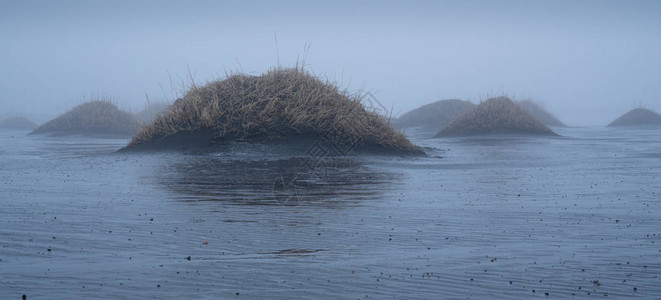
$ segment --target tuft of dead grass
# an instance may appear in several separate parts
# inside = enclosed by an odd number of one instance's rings
[[[531,116],[507,97],[498,97],[489,99],[482,103],[472,110],[463,115],[438,132],[435,137],[450,136],[474,135],[493,134],[523,134],[546,135],[557,135],[540,121]]]
[[[405,136],[388,125],[387,120],[375,112],[370,111],[363,106],[358,95],[353,95],[341,90],[335,85],[317,78],[301,68],[275,68],[259,76],[250,76],[242,74],[229,75],[225,79],[211,82],[203,86],[194,86],[181,98],[177,100],[151,123],[143,127],[134,137],[127,148],[160,140],[182,133],[206,132],[211,134],[211,138],[217,140],[258,141],[262,142],[316,135],[340,134],[344,140],[356,143],[357,148],[364,147],[375,147],[405,152],[420,152],[419,148],[412,144]]]
[[[30,134],[81,134],[104,135],[133,135],[137,130],[138,124],[134,117],[129,113],[119,110],[115,105],[108,101],[96,100],[78,105],[69,111],[56,118],[45,123],[34,130]]]

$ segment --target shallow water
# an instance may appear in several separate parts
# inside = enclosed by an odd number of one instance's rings
[[[547,297],[658,297],[661,293],[661,131],[603,128],[558,128],[559,138],[522,137],[430,139],[413,133],[414,142],[427,147],[430,157],[353,156],[326,160],[311,171],[309,157],[292,157],[280,152],[266,157],[252,152],[203,154],[113,154],[128,141],[123,139],[51,138],[0,130],[0,298],[18,299],[25,293],[29,299],[74,298],[434,298],[512,298]]]

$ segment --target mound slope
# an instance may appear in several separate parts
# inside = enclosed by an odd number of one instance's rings
[[[65,113],[54,119],[49,121],[35,129],[31,134],[53,134],[62,135],[73,134],[96,135],[116,135],[129,136],[133,134],[137,131],[138,125],[134,117],[129,113],[120,110],[113,104],[107,101],[91,101],[77,106]]]
[[[265,143],[274,141],[293,140],[297,138],[315,136],[332,137],[340,143],[353,145],[355,149],[370,148],[408,153],[420,153],[419,148],[413,145],[405,136],[389,126],[382,116],[365,108],[358,97],[339,90],[337,86],[321,80],[298,68],[277,68],[259,76],[233,75],[221,80],[192,88],[152,122],[141,129],[125,149],[140,148],[148,148],[155,145],[160,148],[167,147],[168,140],[189,139],[193,136],[201,137],[203,142],[232,141]]]
[[[610,127],[625,126],[655,125],[661,125],[661,115],[658,114],[650,110],[641,108],[637,108],[632,110],[621,116],[609,124]]]
[[[419,127],[425,130],[432,130],[436,131],[446,126],[452,121],[458,117],[474,108],[474,104],[468,101],[452,99],[448,100],[442,100],[429,104],[420,107],[404,114],[398,118],[392,121],[392,123],[395,127],[402,128]]]
[[[37,125],[31,121],[26,118],[22,117],[14,116],[16,117],[11,117],[6,119],[1,122],[0,123],[0,128],[12,129],[25,130],[31,130],[37,127]]]
[[[543,123],[548,126],[562,127],[566,127],[566,125],[545,109],[537,103],[531,100],[523,100],[516,103],[527,112],[531,116],[537,119]]]
[[[523,134],[546,135],[555,135],[555,133],[540,121],[531,116],[507,97],[499,97],[490,99],[480,104],[475,108],[453,121],[449,125],[438,132],[435,137],[498,134]]]

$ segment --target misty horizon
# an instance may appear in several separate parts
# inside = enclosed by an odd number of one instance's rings
[[[641,106],[661,113],[661,59],[661,3],[653,1],[565,1],[543,2],[506,1],[496,3],[479,1],[409,2],[308,3],[293,1],[276,3],[253,1],[239,3],[209,1],[152,3],[60,1],[55,3],[31,1],[5,1],[0,6],[0,28],[4,41],[0,49],[3,71],[0,86],[0,116],[21,115],[43,122],[62,114],[76,105],[100,95],[112,99],[120,108],[136,112],[145,107],[147,101],[172,101],[182,94],[192,81],[198,84],[224,77],[226,72],[240,72],[257,75],[277,66],[290,67],[304,61],[306,69],[351,91],[362,89],[370,91],[397,116],[423,105],[444,99],[462,99],[477,103],[491,96],[507,95],[517,99],[531,99],[540,103],[569,126],[603,126],[632,109]]]
[[[573,298],[577,297],[658,298],[661,293],[661,200],[661,1],[657,0],[412,0],[305,1],[149,0],[121,1],[57,0],[0,0],[0,294],[2,299],[246,299],[348,299]]]

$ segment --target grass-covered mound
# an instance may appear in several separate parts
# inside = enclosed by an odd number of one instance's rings
[[[517,102],[519,106],[525,110],[529,115],[537,119],[543,123],[548,126],[561,127],[565,127],[567,126],[563,123],[553,115],[546,110],[543,106],[531,100],[523,100]]]
[[[20,130],[32,130],[37,127],[37,125],[31,121],[26,118],[22,117],[14,116],[16,117],[11,117],[6,119],[1,122],[0,123],[0,128]]]
[[[181,98],[176,101],[150,124],[143,126],[125,149],[146,149],[175,147],[184,143],[192,144],[196,141],[202,144],[232,141],[265,143],[279,141],[290,141],[310,137],[316,139],[323,137],[328,138],[344,145],[353,144],[353,149],[368,149],[392,151],[403,153],[420,153],[419,148],[412,144],[405,136],[389,126],[382,116],[365,108],[358,97],[341,90],[335,85],[321,80],[299,68],[277,68],[259,76],[232,75],[222,80],[211,82],[203,86],[194,86]]]
[[[642,108],[636,108],[621,116],[609,124],[608,126],[614,127],[619,126],[634,126],[657,125],[661,125],[661,115],[658,114],[650,110]]]
[[[490,99],[480,104],[472,110],[458,118],[437,133],[435,137],[452,136],[482,135],[493,134],[522,134],[545,135],[557,135],[540,121],[531,116],[507,97],[499,97]]]
[[[107,135],[130,136],[137,132],[138,124],[132,114],[120,110],[113,104],[107,101],[92,101],[86,103],[80,104],[69,111],[54,119],[49,121],[35,129],[31,134],[44,134],[65,135],[72,134],[95,135]]]
[[[436,131],[446,126],[452,121],[475,107],[475,106],[472,102],[452,99],[450,100],[443,100],[422,106],[404,114],[392,121],[393,126],[400,128],[407,128],[418,127],[424,130],[431,130]]]

